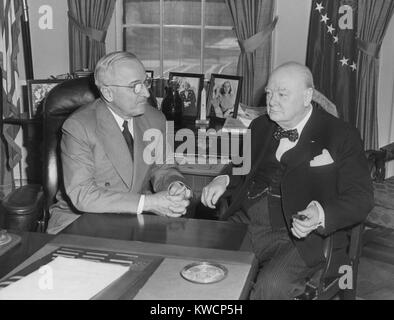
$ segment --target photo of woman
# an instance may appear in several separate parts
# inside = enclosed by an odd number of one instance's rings
[[[211,87],[208,108],[209,113],[212,109],[216,117],[221,118],[236,117],[237,106],[239,98],[241,79],[235,76],[213,75],[210,86]]]
[[[233,93],[232,87],[230,81],[226,81],[219,87],[221,88],[216,88],[216,92],[214,100],[212,101],[214,108],[216,116],[225,118],[226,117],[233,116],[234,108],[235,97]]]

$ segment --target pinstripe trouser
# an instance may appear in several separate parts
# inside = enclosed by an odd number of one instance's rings
[[[311,276],[319,269],[320,265],[313,267],[308,267],[299,254],[297,249],[291,240],[287,228],[278,229],[274,230],[271,226],[268,209],[267,197],[263,197],[253,201],[248,200],[245,206],[247,213],[241,211],[230,217],[230,221],[248,223],[248,234],[250,238],[251,246],[259,262],[259,270],[253,287],[250,295],[250,299],[256,300],[273,300],[292,299],[305,291],[306,278]]]

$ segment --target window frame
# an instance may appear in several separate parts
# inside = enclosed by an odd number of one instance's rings
[[[160,20],[159,24],[127,24],[123,22],[124,16],[124,0],[117,0],[116,5],[116,28],[118,36],[117,37],[116,46],[117,50],[125,50],[126,45],[125,38],[125,29],[130,27],[147,28],[160,28],[160,42],[159,63],[160,67],[159,75],[162,79],[164,76],[164,28],[185,29],[196,29],[200,30],[201,36],[200,63],[200,71],[205,77],[204,69],[205,31],[208,30],[216,30],[233,31],[236,29],[232,26],[222,26],[206,25],[205,22],[206,0],[201,0],[201,25],[190,25],[164,24],[164,0],[160,0]]]

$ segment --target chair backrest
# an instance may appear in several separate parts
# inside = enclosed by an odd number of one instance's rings
[[[323,109],[327,112],[336,117],[338,117],[338,114],[337,109],[334,103],[329,100],[325,95],[316,89],[315,88],[313,93],[312,100],[312,101],[316,103]]]
[[[45,202],[44,205],[44,219],[47,219],[49,207],[54,203],[56,194],[62,184],[61,162],[59,148],[60,150],[61,128],[65,120],[70,114],[81,106],[93,101],[99,97],[99,93],[94,83],[93,77],[86,77],[64,81],[52,89],[47,96],[44,103],[43,114],[43,134],[44,138],[43,159],[43,186]]]

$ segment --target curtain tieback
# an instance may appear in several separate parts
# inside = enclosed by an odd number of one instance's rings
[[[94,40],[98,42],[105,43],[106,34],[107,32],[92,28],[83,26],[72,16],[70,12],[68,12],[69,21],[83,34]]]
[[[368,42],[360,39],[358,37],[357,42],[358,49],[367,55],[368,55],[377,59],[379,58],[379,55],[381,47],[381,43]]]
[[[257,33],[251,37],[245,40],[240,40],[238,41],[242,52],[245,53],[251,53],[253,52],[263,44],[266,39],[267,38],[271,35],[276,25],[278,20],[278,16],[276,16],[272,23],[267,26],[263,28],[263,30]]]

